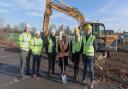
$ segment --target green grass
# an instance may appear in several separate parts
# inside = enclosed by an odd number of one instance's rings
[[[16,42],[19,34],[17,33],[8,33],[6,34],[7,40],[8,40]]]

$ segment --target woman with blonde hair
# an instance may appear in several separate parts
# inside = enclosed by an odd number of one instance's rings
[[[62,36],[60,37],[61,38],[59,43],[59,65],[61,70],[61,74],[63,74],[63,72],[65,72],[66,71],[66,68],[68,64],[68,57],[69,55],[68,55],[68,51],[69,51],[69,43],[66,37],[66,34],[65,33],[62,33]],[[64,71],[63,71],[63,68],[64,68]],[[61,37],[62,37],[62,38]]]

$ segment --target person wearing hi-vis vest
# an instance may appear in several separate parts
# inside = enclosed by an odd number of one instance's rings
[[[32,75],[35,79],[36,78],[40,77],[40,66],[41,58],[41,54],[43,50],[43,41],[41,37],[40,36],[40,31],[36,31],[35,33],[35,37],[34,35],[33,39],[30,40],[30,46],[32,47],[30,47],[32,51],[33,60],[32,67]]]
[[[31,62],[27,61],[31,59],[28,59],[29,47],[30,46],[29,43],[32,37],[30,33],[30,26],[27,24],[25,27],[24,32],[21,33],[18,38],[18,43],[20,50],[20,63],[21,77],[22,77],[29,74],[30,73],[30,69],[29,66],[30,68],[29,63]],[[25,71],[26,68],[26,73],[24,73]]]
[[[82,52],[83,58],[82,56],[83,60],[82,59],[83,63],[83,83],[87,83],[86,80],[87,82],[86,78],[87,66],[89,66],[90,72],[90,80],[91,78],[90,87],[92,89],[93,88],[94,76],[94,53],[96,49],[97,45],[96,44],[95,36],[93,35],[92,34],[92,26],[89,24],[87,24],[84,29],[84,31],[82,43]]]
[[[79,65],[81,50],[82,36],[80,34],[80,30],[76,27],[74,30],[74,34],[75,34],[74,38],[71,42],[70,48],[72,55],[72,61],[74,64],[74,80],[76,80],[78,76],[79,69]]]
[[[60,39],[59,44],[59,48],[58,46],[59,50],[58,49],[59,53],[59,64],[61,72],[61,74],[64,74],[66,72],[66,68],[68,65],[68,61],[69,51],[68,53],[69,49],[69,43],[67,39],[66,33],[63,33],[59,36],[63,39]]]
[[[47,43],[47,47],[48,61],[48,76],[50,77],[51,72],[53,75],[55,72],[55,66],[56,56],[58,51],[58,47],[57,43],[58,45],[57,40],[55,34],[56,36],[56,32],[54,28],[50,30],[52,31],[51,32],[49,37],[48,38]]]

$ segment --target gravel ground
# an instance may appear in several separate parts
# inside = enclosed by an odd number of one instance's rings
[[[66,84],[62,84],[62,82],[59,70],[58,64],[56,64],[56,74],[51,76],[49,79],[47,76],[47,61],[46,59],[42,59],[41,64],[41,75],[43,75],[39,78],[41,79],[35,79],[27,76],[22,79],[21,79],[17,81],[15,81],[16,77],[19,76],[20,72],[19,74],[19,54],[15,52],[10,51],[6,51],[2,48],[0,48],[0,89],[88,89],[88,83],[87,85],[83,85],[80,83],[81,79],[81,74],[80,72],[78,81],[74,82],[72,79],[72,75],[73,71],[71,68],[68,68],[67,72],[68,78],[68,83]],[[108,83],[109,82],[102,82],[98,81],[100,82],[95,81],[94,88],[95,89],[119,89],[116,86],[116,85]]]

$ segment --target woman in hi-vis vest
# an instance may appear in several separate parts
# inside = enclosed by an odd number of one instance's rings
[[[60,35],[59,49],[59,64],[61,72],[62,75],[64,71],[65,73],[66,69],[66,68],[68,64],[68,59],[69,53],[68,55],[69,47],[69,43],[66,37],[66,34],[64,33],[63,32],[62,37]],[[63,68],[64,66],[64,70],[63,72]]]

